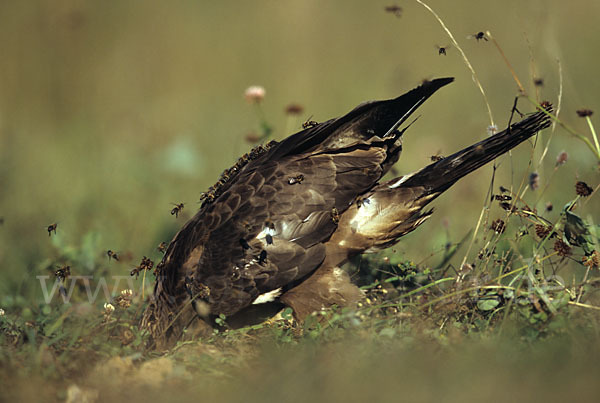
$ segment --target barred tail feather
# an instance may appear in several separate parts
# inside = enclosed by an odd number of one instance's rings
[[[428,166],[413,174],[401,183],[401,187],[425,186],[427,190],[425,194],[440,193],[446,190],[461,178],[510,150],[531,137],[541,130],[547,128],[550,124],[550,117],[545,113],[540,111],[513,125],[507,129]]]

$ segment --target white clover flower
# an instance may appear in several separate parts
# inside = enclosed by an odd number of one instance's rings
[[[0,317],[4,316],[5,315],[5,311],[4,310],[0,308]]]
[[[244,96],[247,101],[251,103],[259,103],[265,96],[266,92],[263,86],[249,86],[245,91]]]
[[[104,305],[104,309],[106,314],[109,315],[115,310],[115,308],[112,304],[108,303],[105,303]]]
[[[121,295],[122,297],[130,299],[133,295],[133,291],[130,289],[126,289],[121,291]]]

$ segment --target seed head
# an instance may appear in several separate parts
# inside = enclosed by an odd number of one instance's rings
[[[533,172],[530,174],[529,181],[529,185],[532,191],[534,191],[539,188],[539,175],[537,172]]]
[[[568,161],[568,153],[565,151],[563,151],[559,153],[556,160],[556,166],[562,165]]]
[[[120,308],[126,309],[130,307],[132,302],[131,299],[131,297],[126,297],[122,295],[121,295],[117,297],[116,296],[115,301]]]
[[[589,109],[584,108],[576,111],[576,112],[578,116],[583,118],[585,117],[589,117],[593,115],[593,111]]]
[[[536,224],[535,227],[535,232],[537,236],[541,239],[543,239],[547,237],[550,232],[552,228],[549,226],[544,225],[540,224]]]
[[[285,109],[285,113],[289,115],[297,115],[301,114],[304,110],[303,106],[298,104],[293,103],[288,105],[287,105]]]
[[[493,221],[491,225],[491,229],[495,231],[498,234],[500,234],[504,232],[506,227],[505,222],[501,219],[497,219]]]
[[[565,257],[571,255],[571,248],[568,244],[563,241],[559,239],[555,242],[554,246],[554,250],[557,252],[559,256],[561,256]]]
[[[582,181],[578,181],[575,186],[577,196],[578,195],[584,197],[586,197],[592,194],[593,190],[593,188],[592,188]]]
[[[600,253],[596,250],[595,250],[588,256],[584,256],[583,259],[583,264],[589,268],[591,269],[594,268],[600,268]]]
[[[250,143],[251,144],[257,143],[260,141],[260,137],[257,133],[253,132],[250,132],[246,134],[245,138],[246,142]]]
[[[514,213],[517,211],[517,207],[507,202],[500,202],[500,207],[509,212]]]

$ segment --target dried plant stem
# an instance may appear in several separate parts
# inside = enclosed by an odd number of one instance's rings
[[[585,308],[596,310],[600,310],[600,307],[595,306],[587,304],[572,301],[568,301],[568,304],[580,307]]]
[[[546,182],[543,189],[542,190],[539,194],[537,199],[535,203],[536,206],[541,201],[543,196],[550,185],[554,176],[557,171],[559,166],[557,166],[559,165],[555,166],[551,174],[547,177]]]
[[[588,266],[583,279],[579,287],[579,291],[576,302],[579,303],[583,295],[584,291],[584,287],[588,279],[589,274],[590,270],[590,266],[589,268]]]
[[[487,96],[482,86],[474,69],[468,59],[466,55],[460,46],[455,39],[452,33],[447,27],[443,21],[434,10],[421,0],[414,0],[425,8],[432,14],[442,27],[445,31],[458,51],[460,52],[465,64],[471,72],[474,81],[481,93],[484,99],[486,105],[491,126],[495,126],[495,125],[490,105],[488,101]]]
[[[482,209],[474,231],[470,241],[469,246],[462,260],[460,268],[462,268],[465,264],[473,245],[477,235],[480,227],[483,220],[484,213],[485,213],[487,209],[485,205]],[[456,282],[460,281],[460,276],[457,276]],[[486,199],[487,201],[488,197],[486,194]]]
[[[144,270],[143,272],[142,287],[142,301],[146,300],[145,299],[145,283],[146,271],[148,270]]]
[[[561,110],[562,105],[563,89],[563,78],[562,65],[560,61],[560,59],[557,59],[559,78],[559,91],[557,104],[556,117],[558,118],[559,115]],[[556,125],[555,121],[554,123],[553,121],[552,132],[554,132]]]
[[[519,91],[523,94],[527,94],[517,75],[509,61],[501,48],[497,42],[492,35],[490,31],[486,31],[486,34],[488,37],[496,47],[502,57],[513,77],[519,88]]]
[[[561,108],[562,104],[563,88],[563,79],[562,66],[559,59],[557,59],[559,79],[559,90],[557,102],[556,117],[558,118]],[[538,163],[538,167],[541,165],[549,149],[550,144],[556,128],[556,121],[553,121],[552,125],[552,129],[549,137],[543,152]]]

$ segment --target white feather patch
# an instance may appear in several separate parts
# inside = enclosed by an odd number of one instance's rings
[[[273,236],[277,235],[276,234],[276,230],[265,226],[261,232],[257,234],[256,238],[260,239],[265,238],[267,234]]]
[[[405,175],[399,178],[396,182],[389,185],[390,190],[398,187],[408,179],[414,175],[414,173],[410,173],[412,174]]]
[[[375,197],[369,197],[368,202],[364,202],[361,207],[357,209],[355,214],[350,223],[353,229],[360,230],[360,227],[371,224],[374,216],[378,214],[381,209]]]
[[[281,295],[282,291],[282,287],[279,288],[260,295],[251,303],[253,304],[259,304],[271,302]]]

